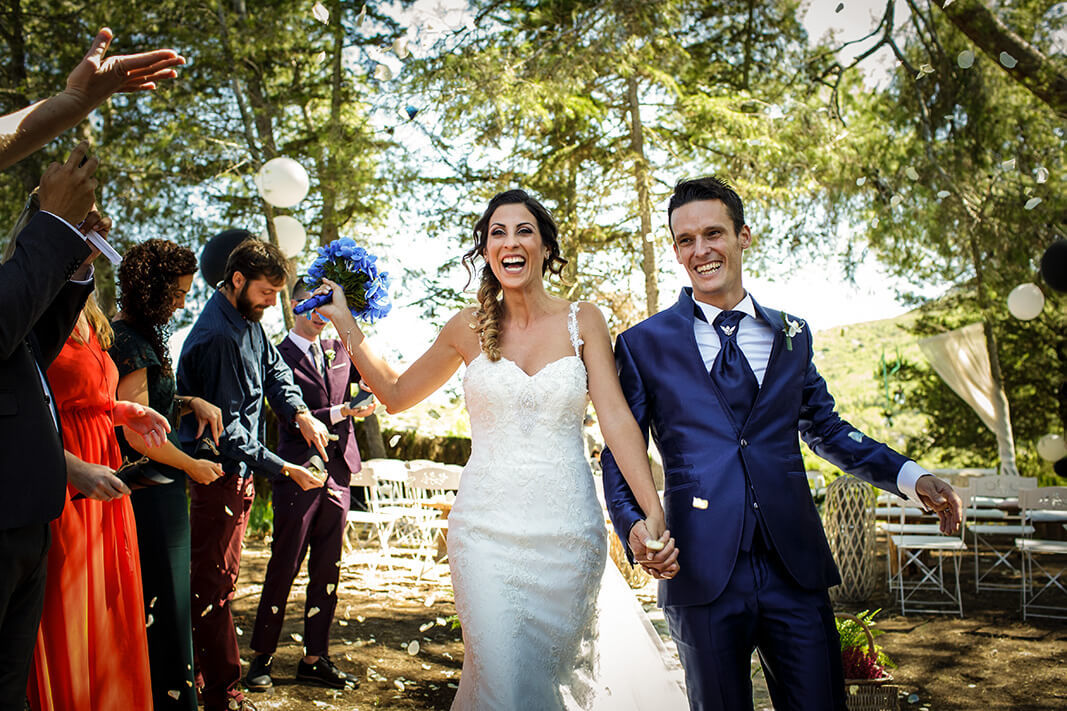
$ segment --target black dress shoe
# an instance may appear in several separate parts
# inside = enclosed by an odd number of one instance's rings
[[[354,688],[358,686],[358,681],[337,668],[326,656],[322,656],[313,664],[308,664],[301,660],[298,664],[296,677],[298,680],[316,682],[332,688]]]
[[[271,655],[264,654],[260,654],[253,659],[248,672],[245,678],[245,684],[250,690],[259,691],[264,691],[270,689],[273,684],[271,676],[271,668],[273,659]]]

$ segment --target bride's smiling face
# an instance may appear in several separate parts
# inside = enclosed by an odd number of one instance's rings
[[[526,206],[520,203],[502,205],[496,209],[490,219],[484,257],[502,286],[506,288],[519,288],[535,280],[540,282],[544,271],[544,264],[549,255],[541,235],[536,218]]]

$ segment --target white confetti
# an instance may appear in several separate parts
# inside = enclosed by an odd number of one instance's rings
[[[338,622],[340,626],[344,627],[348,626],[348,622],[347,621],[342,619],[343,620],[339,620]]]
[[[426,598],[424,602],[424,607],[431,607],[435,604],[436,600],[436,592],[431,592]]]
[[[291,633],[290,637],[295,641],[299,643],[303,641],[303,636],[298,633]]]
[[[692,502],[692,507],[698,509],[707,509],[708,505],[708,500],[698,497],[693,497]]]
[[[279,609],[278,606],[272,606],[271,609],[272,614],[277,614]]]
[[[943,199],[951,195],[952,194],[948,191],[946,190],[942,190],[937,193],[937,198],[939,199]]]
[[[1028,200],[1025,204],[1024,209],[1029,211],[1037,207],[1043,201],[1042,198],[1036,197]]]
[[[1036,182],[1039,184],[1043,184],[1048,180],[1049,176],[1049,171],[1042,166],[1038,166],[1036,173]]]
[[[863,434],[858,431],[854,430],[848,434],[848,437],[857,443],[862,442],[863,438]]]
[[[149,609],[153,608],[156,603],[158,599],[157,595],[155,598],[154,596],[150,602],[149,607]]]
[[[332,595],[334,590],[336,587],[336,585],[332,583],[326,585],[326,591],[327,595]]]
[[[180,690],[169,690],[167,693],[169,697],[175,700],[179,699],[181,694]]]
[[[401,434],[394,434],[389,441],[389,446],[394,447],[398,444],[401,438]]]
[[[317,54],[315,58],[317,64],[322,64],[326,61],[327,57],[327,53],[324,51],[322,51]]]
[[[920,67],[915,79],[919,79],[928,74],[934,73],[934,68],[929,64],[924,63]]]
[[[362,623],[364,622],[366,618],[364,616],[360,615],[359,614],[356,618],[357,622]]]
[[[867,178],[864,176],[856,179],[855,184],[858,186],[863,186],[866,182]]]
[[[1000,165],[1000,169],[1007,171],[1014,170],[1016,166],[1016,160],[1013,158],[1003,161]]]
[[[228,506],[224,506],[225,513],[229,516],[233,516],[234,514],[232,510]]]
[[[435,623],[433,622],[428,622],[421,625],[420,625],[419,629],[420,633],[424,632],[433,627]]]
[[[446,619],[442,617],[437,617],[435,621],[435,623],[439,626],[445,626],[447,623]]]
[[[973,52],[969,50],[963,50],[957,57],[957,63],[960,68],[967,69],[971,68],[973,65],[975,60],[975,56]]]
[[[913,167],[910,166],[906,168],[905,173],[908,178],[913,181],[919,180],[919,175]]]
[[[213,608],[213,605],[209,603],[206,608],[202,611],[201,616],[202,617],[206,616]]]
[[[1010,69],[1014,68],[1018,63],[1016,59],[1010,54],[1006,52],[1001,52],[999,56],[999,61],[1005,68]]]
[[[318,607],[312,607],[308,612],[308,618],[314,617],[316,615],[321,611]]]
[[[239,636],[243,636],[243,629],[239,627],[235,627],[235,631],[238,637]]]
[[[392,50],[397,57],[402,60],[406,58],[410,53],[408,46],[410,41],[405,37],[398,37],[393,43]]]
[[[398,680],[394,680],[393,685],[400,691],[405,691],[405,686],[403,682],[401,680],[397,679]]]
[[[902,203],[903,199],[900,195],[894,195],[890,201],[890,205],[893,209],[898,206]]]
[[[324,24],[327,24],[329,20],[329,10],[320,2],[316,2],[312,9],[312,13],[315,19]]]
[[[432,668],[431,665],[423,663],[422,665],[421,665],[424,670],[429,670]]]
[[[146,629],[150,627],[151,627],[154,622],[154,618],[152,614],[148,614],[146,620]]]
[[[409,656],[415,656],[419,654],[420,648],[420,644],[417,640],[413,640],[408,644],[406,650]]]
[[[356,27],[360,29],[362,25],[366,18],[367,12],[367,7],[364,3],[356,20]]]
[[[376,79],[380,81],[388,81],[393,78],[393,74],[390,68],[384,64],[377,64],[374,69],[373,76]]]

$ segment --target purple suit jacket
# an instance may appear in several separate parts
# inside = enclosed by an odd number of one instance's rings
[[[329,477],[342,487],[349,486],[351,473],[360,471],[361,463],[352,418],[345,418],[335,425],[330,422],[330,407],[350,401],[350,384],[360,382],[360,375],[347,356],[340,342],[334,339],[319,339],[324,352],[331,349],[337,354],[327,368],[328,377],[323,377],[309,356],[304,354],[287,336],[278,345],[278,352],[293,371],[294,381],[302,392],[304,401],[314,416],[324,423],[339,438],[337,442],[331,442],[327,451],[330,457],[327,466]],[[279,422],[278,455],[290,462],[304,464],[314,452],[292,424]]]

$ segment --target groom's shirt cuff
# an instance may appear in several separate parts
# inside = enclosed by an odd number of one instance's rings
[[[914,461],[910,460],[902,465],[897,477],[897,486],[902,495],[917,506],[924,509],[927,507],[918,496],[915,487],[919,478],[930,473]]]

